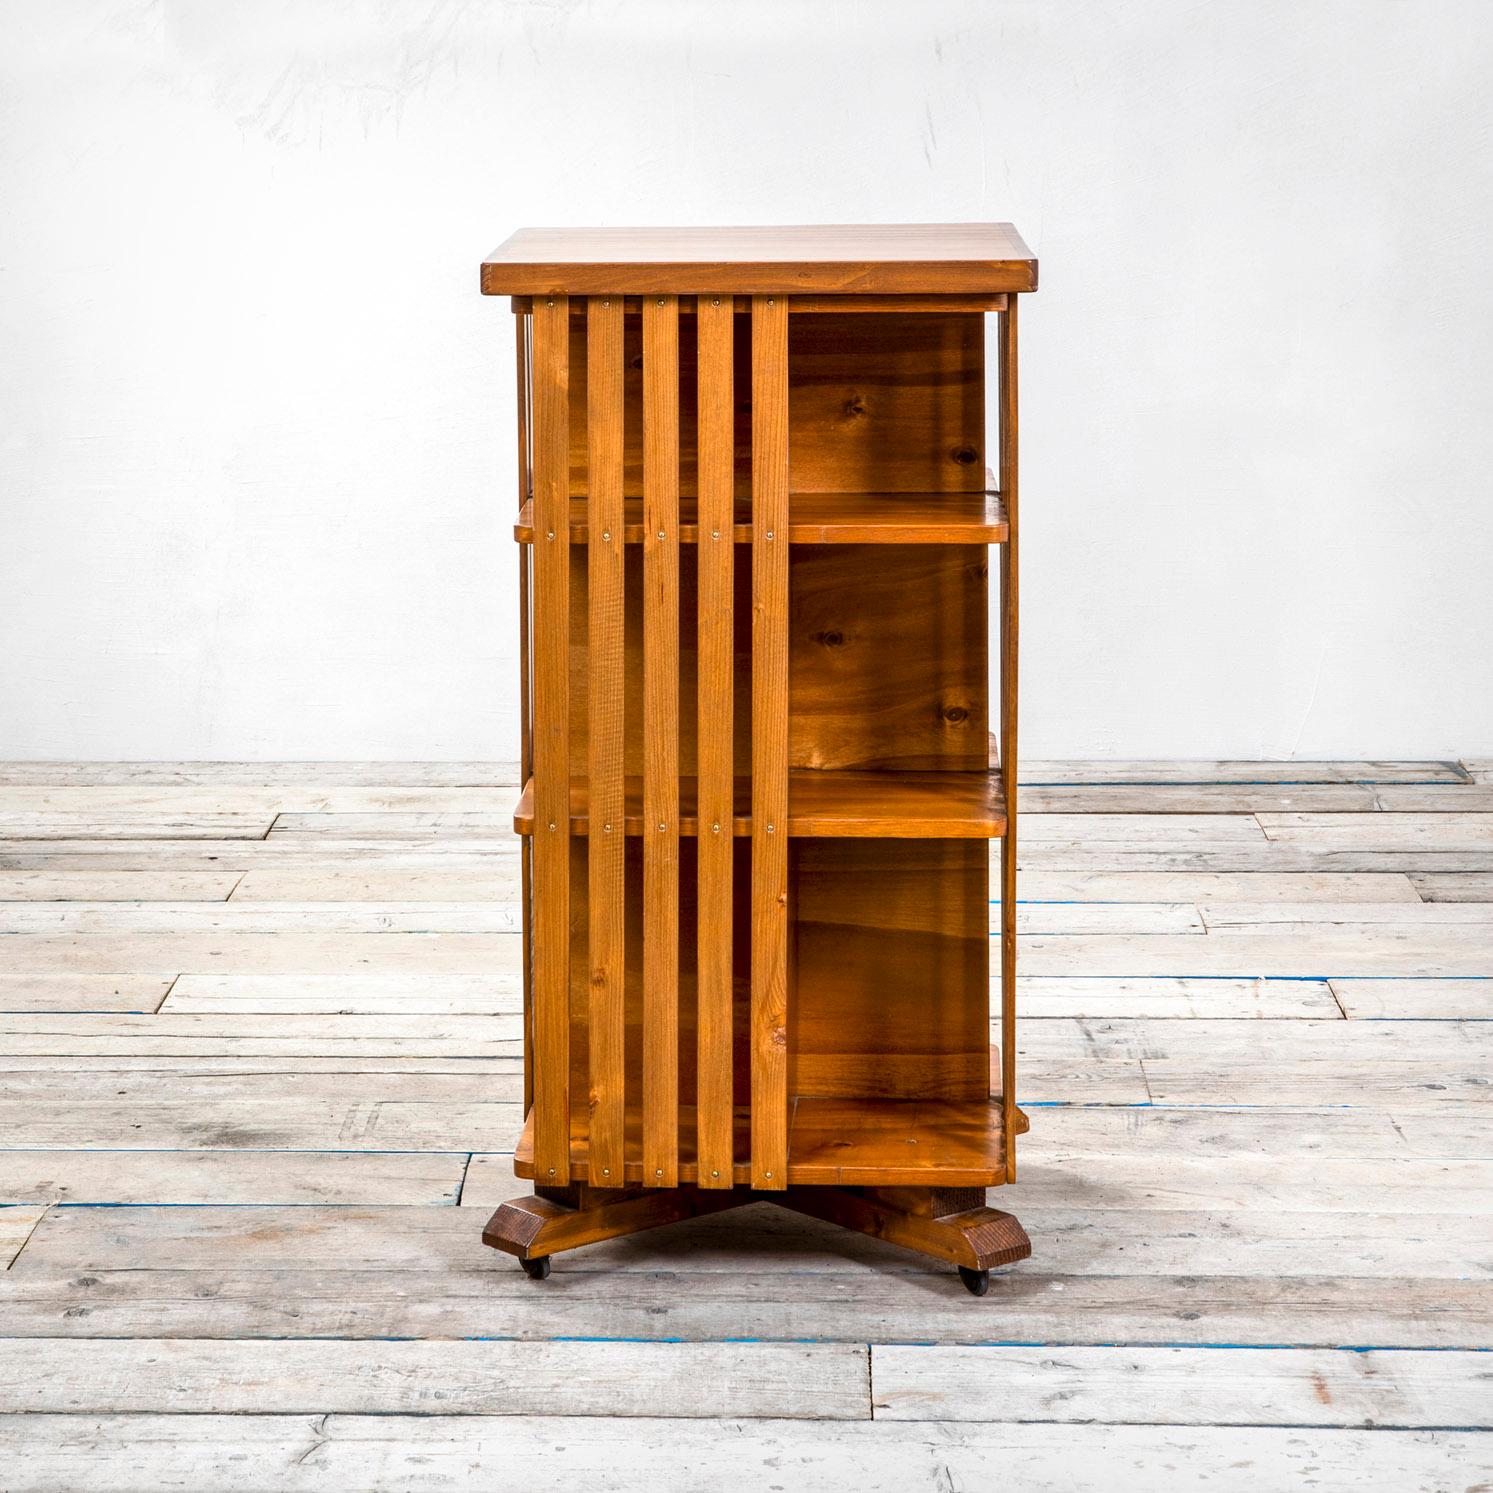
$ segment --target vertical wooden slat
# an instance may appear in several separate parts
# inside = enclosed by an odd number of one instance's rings
[[[522,931],[521,940],[524,1079],[523,1100],[526,1114],[533,1104],[533,1002],[532,979],[532,837],[523,838],[520,848]],[[518,568],[520,727],[520,784],[526,783],[532,773],[530,572],[532,556],[530,546],[517,546]],[[517,446],[518,452],[518,503],[520,511],[532,495],[529,416],[530,396],[530,315],[526,313],[515,316]]]
[[[569,563],[568,483],[569,314],[567,297],[535,299],[533,311],[534,490],[535,518],[535,654],[533,671],[535,846],[535,1114],[534,1137],[536,1180],[542,1185],[560,1185],[569,1181],[569,708],[568,669]]]
[[[675,1186],[678,1179],[678,708],[679,697],[678,402],[678,305],[676,296],[649,296],[643,306],[644,577],[643,788],[643,1182],[650,1186]]]
[[[698,796],[697,969],[697,1155],[700,1187],[725,1189],[733,1185],[734,1140],[732,1023],[733,699],[733,529],[734,407],[732,355],[732,297],[698,297],[698,680],[697,713]]]
[[[1001,1033],[1002,1107],[1007,1182],[1014,1181],[1016,1173],[1015,1139],[1016,1009],[1017,822],[1018,606],[1017,535],[1018,526],[1017,309],[1019,297],[1012,295],[1001,317],[999,485],[1007,513],[1008,538],[1001,550],[1001,764],[1006,799],[1007,825],[1001,852]]]
[[[751,1162],[753,1187],[776,1190],[786,1187],[788,1114],[787,1085],[787,952],[788,466],[787,303],[785,297],[752,297],[752,647]]]
[[[623,303],[619,297],[590,297],[587,308],[588,474],[588,523],[589,1029],[590,1110],[588,1172],[591,1186],[620,1186],[623,1180],[625,997],[623,733],[624,722]]]

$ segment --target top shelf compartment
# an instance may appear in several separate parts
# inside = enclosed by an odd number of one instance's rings
[[[871,494],[815,492],[790,495],[788,537],[791,544],[998,544],[1006,542],[1009,532],[1004,504],[996,491]],[[643,538],[641,498],[624,499],[623,543],[640,544]],[[571,497],[569,535],[572,544],[586,544],[589,537],[586,498]],[[681,497],[679,541],[685,545],[699,542],[695,500]],[[751,542],[750,503],[737,500],[732,538],[737,543]],[[521,544],[534,543],[533,500],[524,503],[513,533]]]

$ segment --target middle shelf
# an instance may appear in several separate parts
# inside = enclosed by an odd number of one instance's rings
[[[793,544],[1000,544],[1009,537],[1005,507],[998,491],[871,494],[859,493],[793,492],[789,498],[788,540]],[[643,542],[642,499],[634,497],[623,499],[623,543],[631,545]],[[569,539],[572,544],[586,544],[590,538],[586,498],[573,496],[569,502]],[[690,496],[679,498],[679,541],[689,546],[700,542],[695,500]],[[739,498],[735,503],[731,539],[738,544],[751,542],[750,503]],[[523,545],[534,542],[533,500],[522,505],[514,536]]]
[[[846,838],[991,839],[1006,833],[1006,808],[1000,771],[839,771],[799,769],[789,772],[787,834],[797,837]],[[631,775],[624,779],[624,834],[635,836],[644,833],[642,779]],[[693,776],[679,778],[679,834],[698,836],[697,781]],[[589,835],[588,780],[573,776],[570,785],[570,833]],[[738,837],[752,834],[749,778],[735,779],[734,812],[730,832]],[[522,836],[535,832],[533,779],[527,781],[515,811],[514,828]]]

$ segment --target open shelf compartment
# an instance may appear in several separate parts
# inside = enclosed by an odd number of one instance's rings
[[[787,1181],[790,1186],[901,1186],[986,1187],[1000,1185],[1006,1178],[1000,1100],[945,1101],[799,1097],[791,1100]],[[572,1108],[571,1177],[594,1186],[640,1184],[644,1181],[640,1110],[629,1106],[624,1137],[624,1173],[621,1183],[590,1176],[586,1112],[582,1105]],[[693,1105],[680,1108],[679,1181],[686,1184],[698,1182]],[[750,1117],[746,1107],[735,1110],[734,1181],[741,1186],[750,1183]],[[533,1179],[533,1115],[531,1111],[515,1153],[515,1172],[520,1178]]]

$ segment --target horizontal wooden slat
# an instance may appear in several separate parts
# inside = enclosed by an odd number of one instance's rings
[[[499,969],[519,969],[520,941],[514,933],[223,932],[30,935],[12,940],[5,949],[7,973],[14,975],[79,973],[158,972],[164,964],[183,972],[208,973],[231,968],[241,973],[336,973],[355,968],[374,974],[411,973],[430,975],[442,973],[489,974]]]
[[[364,762],[352,761],[224,761],[13,761],[0,762],[0,786],[122,786],[134,791],[145,785],[203,787],[220,790],[226,786],[303,789],[324,793],[335,786],[425,788],[429,787],[480,788],[518,782],[517,764],[513,761]]]
[[[325,901],[264,903],[211,901],[173,902],[77,901],[55,902],[27,901],[0,904],[0,935],[96,934],[305,933],[476,933],[513,932],[518,925],[517,909],[508,903],[478,902],[394,904],[342,903]]]
[[[227,898],[240,880],[240,874],[232,871],[85,871],[39,871],[0,872],[0,902],[71,901],[146,901],[181,902],[189,900],[221,901]]]
[[[1276,813],[1258,815],[1258,821],[1266,836],[1275,842],[1305,844],[1321,850],[1342,849],[1387,849],[1432,846],[1440,850],[1453,850],[1462,847],[1493,848],[1493,812],[1461,812],[1427,813],[1406,812],[1350,814]]]
[[[198,1120],[194,1134],[189,1115],[183,1115],[175,1140],[188,1150],[79,1148],[90,1122],[98,1125],[100,1117],[86,1111],[77,1117],[72,1143],[40,1149],[0,1149],[0,1203],[58,1203],[112,1206],[299,1205],[446,1207],[458,1201],[467,1163],[466,1155],[413,1151],[402,1154],[381,1149],[211,1150],[193,1148],[211,1144],[212,1134]],[[293,1122],[293,1116],[277,1115],[266,1105],[264,1140],[270,1139],[273,1125]],[[19,1125],[7,1135],[12,1146],[27,1140]],[[149,1112],[136,1111],[134,1124],[150,1124]],[[239,1126],[244,1143],[254,1138],[251,1127]],[[236,1122],[225,1116],[217,1122],[226,1130]],[[0,1105],[10,1119],[17,1106]]]
[[[332,1014],[348,1015],[386,1013],[393,1015],[427,1013],[519,1014],[521,1007],[521,971],[514,965],[488,974],[348,974],[182,975],[176,980],[162,1009],[168,1013],[210,1012]]]
[[[485,1415],[564,1414],[647,1416],[666,1404],[675,1417],[869,1418],[866,1348],[852,1345],[594,1343],[486,1341],[400,1342],[245,1341],[234,1343],[158,1339],[145,1354],[134,1341],[0,1340],[0,1408],[35,1412],[190,1411],[194,1413],[275,1411],[412,1413],[461,1410]]]
[[[1284,1426],[1483,1427],[1493,1426],[1493,1402],[1487,1397],[1482,1354],[1379,1351],[1365,1353],[1284,1348],[1270,1350],[1078,1347],[1056,1355],[1042,1348],[879,1345],[872,1348],[872,1401],[877,1418],[907,1421],[972,1420],[1009,1422],[1056,1419],[1086,1422],[1280,1425]]]
[[[247,1216],[235,1206],[200,1207],[179,1218],[173,1204],[140,1206],[113,1220],[96,1209],[60,1209],[45,1216],[7,1281],[16,1335],[89,1336],[147,1323],[153,1303],[163,1315],[148,1329],[166,1335],[229,1336],[263,1330],[292,1301],[304,1314],[287,1335],[323,1335],[336,1304],[330,1292],[366,1283],[368,1317],[345,1318],[341,1336],[374,1336],[420,1324],[433,1334],[448,1330],[461,1306],[485,1286],[492,1305],[475,1310],[484,1331],[506,1305],[512,1336],[552,1336],[541,1300],[525,1312],[523,1284],[494,1266],[472,1228],[496,1202],[529,1190],[489,1157],[469,1207],[414,1209],[400,1203],[268,1205]],[[1407,1314],[1387,1307],[1380,1327],[1396,1326],[1393,1342],[1476,1345],[1488,1318],[1490,1288],[1478,1248],[1489,1214],[1417,1213],[1411,1198],[1395,1213],[1337,1211],[1330,1208],[1199,1210],[1032,1202],[1025,1213],[1047,1243],[1047,1263],[1022,1268],[1044,1283],[1029,1290],[1014,1276],[1003,1291],[1010,1310],[1036,1321],[1040,1293],[1060,1281],[1099,1304],[1098,1281],[1129,1281],[1109,1302],[1135,1311],[1146,1278],[1194,1277],[1186,1293],[1214,1318],[1200,1328],[1176,1318],[1179,1339],[1200,1343],[1230,1341],[1217,1330],[1235,1317],[1219,1283],[1229,1281],[1282,1329],[1301,1312],[1304,1343],[1356,1342],[1375,1331],[1372,1283],[1403,1276],[1410,1304],[1431,1307],[1439,1281],[1472,1319],[1407,1328]],[[649,1336],[686,1326],[698,1336],[729,1332],[736,1310],[755,1334],[780,1335],[770,1310],[797,1307],[795,1317],[824,1337],[857,1338],[910,1327],[924,1310],[929,1334],[952,1342],[981,1342],[981,1322],[958,1317],[954,1293],[908,1293],[907,1277],[935,1273],[936,1263],[876,1241],[837,1236],[765,1209],[734,1218],[730,1228],[692,1220],[653,1237],[647,1251],[611,1244],[565,1258],[564,1272],[599,1286],[620,1278],[626,1292],[578,1291],[571,1305],[578,1329],[602,1335],[639,1322],[675,1288],[676,1306]],[[1087,1342],[1113,1331],[1146,1339],[1139,1323],[1083,1322],[1055,1301],[1050,1327],[1066,1342]],[[70,1271],[97,1275],[96,1320],[65,1319]],[[288,1302],[247,1298],[245,1287],[272,1274]],[[720,1287],[721,1304],[681,1299],[686,1280],[701,1298]],[[221,1278],[223,1298],[180,1288]],[[1269,1343],[1268,1322],[1257,1321],[1244,1341]],[[848,1276],[871,1290],[864,1304],[846,1292]],[[1166,1307],[1157,1301],[1148,1320],[1153,1341]],[[723,1281],[729,1274],[751,1279],[752,1290]],[[1274,1300],[1261,1288],[1281,1282]]]
[[[6,974],[0,974],[0,1012],[151,1012],[159,1008],[173,984],[172,976],[89,974]]]
[[[1189,785],[1234,784],[1384,784],[1465,783],[1469,777],[1458,764],[1444,761],[1292,761],[1143,759],[1137,760],[1028,760],[1022,765],[1021,782],[1033,784],[1166,784]]]
[[[265,1468],[287,1490],[337,1489],[475,1481],[497,1493],[524,1493],[529,1469],[540,1462],[559,1484],[604,1487],[608,1480],[672,1487],[690,1486],[720,1452],[722,1429],[717,1424],[672,1420],[579,1418],[566,1422],[561,1436],[552,1418],[507,1417],[499,1437],[478,1417],[418,1415],[320,1417],[309,1449],[306,1416],[236,1415],[25,1416],[0,1418],[0,1454],[25,1471],[16,1493],[84,1485],[98,1493],[189,1485],[206,1493],[243,1493]],[[796,1493],[841,1493],[846,1486],[886,1493],[957,1479],[955,1486],[989,1486],[1002,1481],[1033,1488],[1055,1477],[1069,1493],[1149,1493],[1157,1466],[1168,1467],[1168,1487],[1179,1493],[1248,1487],[1222,1482],[1218,1469],[1247,1467],[1256,1487],[1292,1487],[1320,1477],[1324,1468],[1370,1468],[1382,1487],[1450,1488],[1486,1451],[1484,1434],[1281,1428],[934,1423],[913,1433],[896,1421],[744,1422],[729,1425],[732,1486],[748,1493],[792,1487]]]

